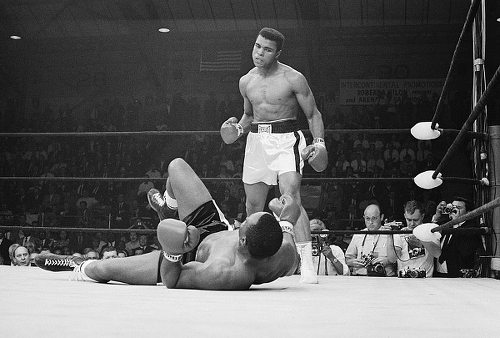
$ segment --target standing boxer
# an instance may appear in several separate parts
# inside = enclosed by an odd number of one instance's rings
[[[301,204],[300,189],[304,160],[308,159],[309,164],[318,172],[326,170],[328,158],[324,140],[324,126],[321,114],[317,108],[313,94],[304,76],[293,68],[278,61],[285,38],[283,34],[272,28],[264,28],[259,32],[254,45],[252,55],[255,67],[239,80],[239,89],[244,101],[243,115],[238,123],[237,117],[232,117],[221,125],[221,136],[226,144],[234,143],[244,132],[248,131],[243,171],[243,181],[245,189],[247,216],[263,210],[269,189],[273,185],[279,184],[281,194],[290,194],[300,206],[301,215],[295,228],[297,250],[301,258],[301,283],[317,283],[317,277],[313,267],[311,239],[308,216]],[[314,142],[306,147],[305,137],[298,128],[297,119],[300,109],[305,113]]]

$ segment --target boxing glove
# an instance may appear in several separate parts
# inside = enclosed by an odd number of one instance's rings
[[[324,140],[321,138],[315,138],[312,144],[308,146],[302,150],[301,155],[304,161],[307,159],[308,162],[311,166],[316,172],[320,172],[324,171],[327,167],[328,163],[328,155],[325,144]]]
[[[300,208],[296,201],[288,194],[283,194],[279,199],[277,198],[272,199],[269,203],[269,207],[272,212],[277,216],[284,231],[286,231],[285,226],[291,226],[295,225],[297,221],[300,216],[301,212]]]
[[[158,240],[163,249],[165,258],[173,262],[181,261],[180,260],[183,254],[192,250],[196,247],[200,239],[200,232],[195,226],[188,226],[182,221],[174,219],[165,219],[158,224],[157,233]]]
[[[243,128],[238,122],[237,118],[235,117],[231,117],[223,123],[220,129],[221,136],[223,140],[226,144],[230,144],[235,142],[243,133]]]

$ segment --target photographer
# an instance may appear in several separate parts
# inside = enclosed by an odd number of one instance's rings
[[[441,250],[438,239],[433,243],[423,243],[413,235],[403,234],[399,235],[395,234],[388,239],[388,248],[390,258],[393,254],[397,260],[398,277],[409,277],[413,278],[424,277],[432,277],[434,270],[434,258],[441,254]],[[425,210],[420,202],[414,200],[410,200],[404,204],[404,216],[407,226],[401,230],[412,230],[423,222],[425,215]]]
[[[477,254],[483,254],[485,251],[481,235],[470,235],[459,233],[451,234],[443,234],[440,240],[441,253],[437,260],[434,277],[460,277],[464,276],[464,272],[475,268]],[[473,209],[472,203],[467,199],[462,197],[454,197],[452,202],[448,203],[441,201],[436,208],[436,212],[432,219],[433,223],[443,224],[451,219],[455,219],[465,214]],[[476,220],[470,220],[454,225],[454,228],[472,228],[480,226]]]
[[[387,276],[396,276],[394,264],[396,260],[394,256],[388,257],[387,243],[389,235],[355,234],[352,239],[346,251],[346,259],[347,265],[352,269],[352,275]],[[366,229],[371,231],[376,230],[390,230],[390,226],[381,226],[383,215],[378,204],[369,204],[364,211],[364,218]]]
[[[318,275],[349,275],[349,269],[346,263],[344,253],[340,247],[332,244],[328,244],[328,234],[316,234],[312,236],[313,265],[316,267],[316,271]],[[310,227],[311,231],[327,231],[323,221],[316,219],[312,219],[310,222]]]

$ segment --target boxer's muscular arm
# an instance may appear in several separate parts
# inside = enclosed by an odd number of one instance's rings
[[[314,96],[304,76],[298,72],[287,74],[287,78],[290,83],[295,94],[296,98],[308,121],[309,127],[313,138],[324,138],[324,126],[322,118],[322,115],[317,108]]]
[[[244,76],[240,79],[239,84],[239,89],[242,96],[244,102],[243,113],[242,117],[239,121],[240,124],[243,128],[244,132],[248,132],[250,124],[252,123],[254,118],[253,113],[253,108],[251,103],[246,94],[246,89],[247,83],[249,79],[248,76]]]
[[[249,271],[243,267],[239,269],[237,266],[230,264],[228,260],[222,258],[203,263],[194,261],[183,265],[175,288],[190,289],[221,290],[242,290],[249,289],[253,283],[255,278],[255,273]]]
[[[294,238],[290,233],[283,232],[283,242],[276,256],[280,257],[281,259],[279,266],[281,266],[288,270],[284,275],[287,276],[293,275],[297,268],[299,261],[298,254],[295,243]]]

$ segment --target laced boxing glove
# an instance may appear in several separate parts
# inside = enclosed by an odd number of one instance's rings
[[[177,262],[181,260],[183,254],[192,250],[196,247],[200,239],[200,232],[195,226],[187,226],[183,221],[172,219],[165,219],[158,224],[157,233],[158,240],[163,249],[165,258],[172,262]]]
[[[279,199],[277,198],[272,199],[269,203],[269,208],[279,220],[280,225],[283,231],[289,233],[293,235],[293,226],[297,221],[301,213],[300,208],[296,201],[288,194],[283,194]]]
[[[325,144],[324,140],[321,138],[315,138],[312,144],[303,149],[301,153],[303,160],[307,160],[311,166],[316,172],[320,172],[324,171],[327,167],[328,163],[328,155]]]
[[[238,123],[238,119],[235,117],[231,117],[223,123],[220,129],[220,133],[223,140],[226,144],[231,144],[235,142],[243,133],[243,127]]]

